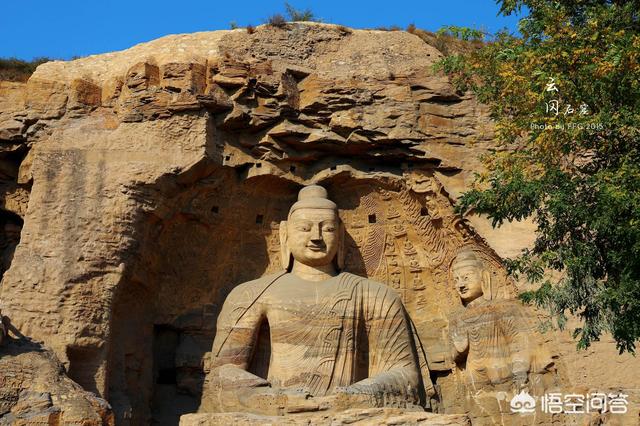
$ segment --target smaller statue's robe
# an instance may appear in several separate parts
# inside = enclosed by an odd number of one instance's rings
[[[535,328],[526,316],[524,309],[517,300],[486,301],[478,299],[469,305],[451,327],[452,339],[457,351],[467,353],[465,374],[468,385],[475,389],[490,384],[498,384],[514,379],[525,380],[528,373],[543,373],[552,362],[549,356],[537,343],[534,338]]]
[[[229,295],[218,318],[217,329],[212,351],[212,369],[231,363],[243,370],[249,370],[261,327],[267,322],[270,330],[270,360],[266,378],[272,387],[283,389],[299,389],[315,396],[329,395],[338,387],[347,387],[355,384],[355,388],[369,393],[383,390],[411,398],[417,394],[420,384],[420,373],[407,315],[398,295],[389,287],[349,273],[342,273],[323,282],[312,282],[301,279],[290,273],[279,276],[272,275],[239,285]]]
[[[531,316],[517,299],[501,299],[487,300],[478,297],[457,314],[450,324],[450,329],[453,348],[452,354],[460,361],[464,361],[461,371],[467,393],[455,399],[453,410],[467,411],[479,424],[526,424],[512,420],[517,413],[512,412],[509,400],[523,387],[532,397],[539,398],[553,389],[558,389],[560,383],[553,359],[541,342]],[[538,411],[535,415],[536,424],[553,424],[551,414]]]

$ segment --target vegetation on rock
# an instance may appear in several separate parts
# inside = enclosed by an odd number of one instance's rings
[[[285,18],[280,14],[274,14],[268,18],[267,24],[276,27],[283,27],[285,26],[287,22]]]
[[[31,61],[26,61],[15,58],[0,58],[0,81],[8,81],[25,82],[34,72],[38,65],[50,61],[51,59],[44,57],[36,58]]]
[[[307,21],[318,22],[322,22],[322,20],[314,15],[314,13],[308,8],[303,10],[297,9],[287,2],[284,3],[284,4],[288,18],[288,21],[282,14],[278,13],[271,15],[267,20],[267,24],[272,26],[281,28],[286,26],[287,22],[309,22]]]
[[[317,18],[314,14],[309,8],[302,10],[295,8],[287,2],[285,2],[285,6],[289,20],[294,22],[305,21],[310,21],[321,22],[321,19]]]

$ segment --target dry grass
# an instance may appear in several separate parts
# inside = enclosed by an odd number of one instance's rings
[[[20,60],[15,58],[0,58],[0,80],[7,81],[26,82],[36,69],[38,65],[49,61],[52,59],[43,57],[44,58],[37,58],[31,61]]]
[[[343,25],[338,25],[336,28],[340,33],[345,34],[352,34],[352,29]]]
[[[267,23],[268,25],[279,28],[283,28],[286,27],[287,22],[284,17],[280,14],[274,14],[268,18]]]
[[[386,27],[384,26],[376,27],[375,30],[382,31],[402,31],[402,28],[396,25],[392,25],[394,26]]]
[[[450,35],[442,34],[438,34],[428,31],[416,28],[415,25],[410,25],[407,29],[408,32],[421,38],[426,43],[434,47],[441,52],[444,56],[459,54],[466,54],[482,46],[483,42],[481,41],[469,41],[461,40]]]

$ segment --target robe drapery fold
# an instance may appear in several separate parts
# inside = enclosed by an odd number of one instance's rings
[[[266,379],[275,387],[302,389],[315,396],[331,394],[335,388],[354,385],[360,389],[375,391],[377,387],[404,394],[417,392],[420,374],[410,326],[407,315],[398,295],[389,287],[349,273],[344,273],[323,282],[316,283],[302,280],[289,272],[282,275],[270,275],[238,286],[229,295],[218,318],[217,331],[212,350],[214,368],[226,364],[233,364],[246,370],[251,362],[261,324],[267,320],[270,329],[271,357]]]
[[[483,299],[477,299],[468,305],[458,319],[451,326],[453,341],[463,353],[467,352],[465,375],[470,386],[475,387],[501,383],[518,376],[525,378],[529,372],[542,373],[553,362],[548,354],[535,339],[535,326],[526,315],[526,312],[518,301],[509,299],[505,300],[484,301]]]

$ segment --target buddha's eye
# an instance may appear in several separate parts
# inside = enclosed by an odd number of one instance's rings
[[[335,230],[335,228],[331,226],[328,226],[323,228],[323,230],[326,232],[334,232]]]
[[[298,231],[303,232],[309,232],[312,228],[312,224],[307,221],[297,221],[293,223],[293,228]]]

